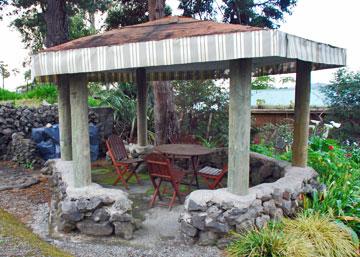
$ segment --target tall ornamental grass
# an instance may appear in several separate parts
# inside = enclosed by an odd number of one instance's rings
[[[351,235],[345,228],[338,225],[330,218],[317,214],[311,215],[301,215],[297,218],[293,220],[285,218],[282,222],[270,224],[262,229],[251,231],[243,235],[239,235],[238,239],[229,245],[227,252],[230,257],[288,257],[292,256],[301,257],[353,257],[357,256],[357,249],[358,245],[353,241]]]

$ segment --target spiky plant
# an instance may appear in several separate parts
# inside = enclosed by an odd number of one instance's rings
[[[306,240],[302,240],[301,238],[296,238],[292,236],[285,235],[281,230],[281,226],[271,224],[271,225],[260,230],[253,230],[244,235],[239,235],[239,238],[227,247],[227,252],[230,257],[285,257],[289,256],[306,257],[314,257],[313,245]]]
[[[290,236],[297,238],[303,238],[304,240],[308,240],[313,244],[316,256],[333,257],[352,257],[358,256],[356,252],[357,248],[353,242],[350,233],[335,223],[330,218],[317,214],[311,215],[301,215],[294,220],[288,219],[283,220],[284,227],[283,228],[284,234]]]

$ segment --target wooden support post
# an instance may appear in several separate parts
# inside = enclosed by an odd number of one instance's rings
[[[249,171],[250,137],[251,115],[251,83],[252,59],[241,59],[230,61],[230,90],[229,113],[229,133],[228,174],[228,187],[229,191],[235,194],[244,195],[248,194],[249,182]]]
[[[293,156],[292,162],[293,166],[302,167],[306,167],[307,163],[308,154],[307,153],[308,146],[309,128],[310,106],[311,76],[311,63],[297,60],[296,77],[295,102],[295,112],[294,133],[294,137],[293,144],[292,148]]]
[[[91,168],[90,149],[89,136],[88,113],[88,92],[87,83],[85,75],[79,75],[73,75],[69,77],[70,91],[71,114],[72,136],[73,170],[74,168],[74,187],[83,187],[91,184]]]
[[[146,70],[143,68],[138,68],[136,71],[137,96],[137,135],[138,145],[141,146],[146,146],[147,144],[147,89],[146,74]]]
[[[71,120],[70,99],[69,82],[67,77],[64,75],[60,77],[58,84],[58,105],[59,123],[60,141],[60,145],[61,159],[65,161],[71,161],[72,159],[71,126]]]

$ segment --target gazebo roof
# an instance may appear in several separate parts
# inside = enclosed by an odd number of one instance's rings
[[[135,75],[135,69],[142,67],[146,68],[149,80],[199,79],[214,78],[224,75],[230,60],[242,58],[253,58],[253,69],[254,75],[264,75],[288,73],[295,72],[296,64],[296,59],[313,63],[312,68],[314,70],[340,67],[346,65],[346,50],[329,45],[312,41],[279,31],[247,26],[203,21],[184,17],[172,16],[150,22],[116,29],[97,35],[90,36],[71,41],[45,50],[32,57],[32,76],[44,81],[57,81],[57,75],[64,74],[87,73],[89,81],[106,81],[133,80]]]
[[[122,45],[132,43],[151,41],[156,41],[168,39],[174,39],[199,36],[230,33],[254,31],[264,30],[261,28],[248,26],[229,24],[198,20],[192,18],[175,16],[169,16],[162,19],[148,22],[141,24],[123,27],[105,32],[101,34],[84,37],[53,47],[47,49],[44,51],[59,51],[83,48],[107,46]]]

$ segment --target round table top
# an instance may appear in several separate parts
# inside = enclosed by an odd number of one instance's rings
[[[156,150],[162,153],[167,154],[185,156],[196,156],[205,155],[213,153],[217,149],[210,149],[200,145],[194,144],[163,144],[165,145],[160,145],[155,147],[155,151]]]

